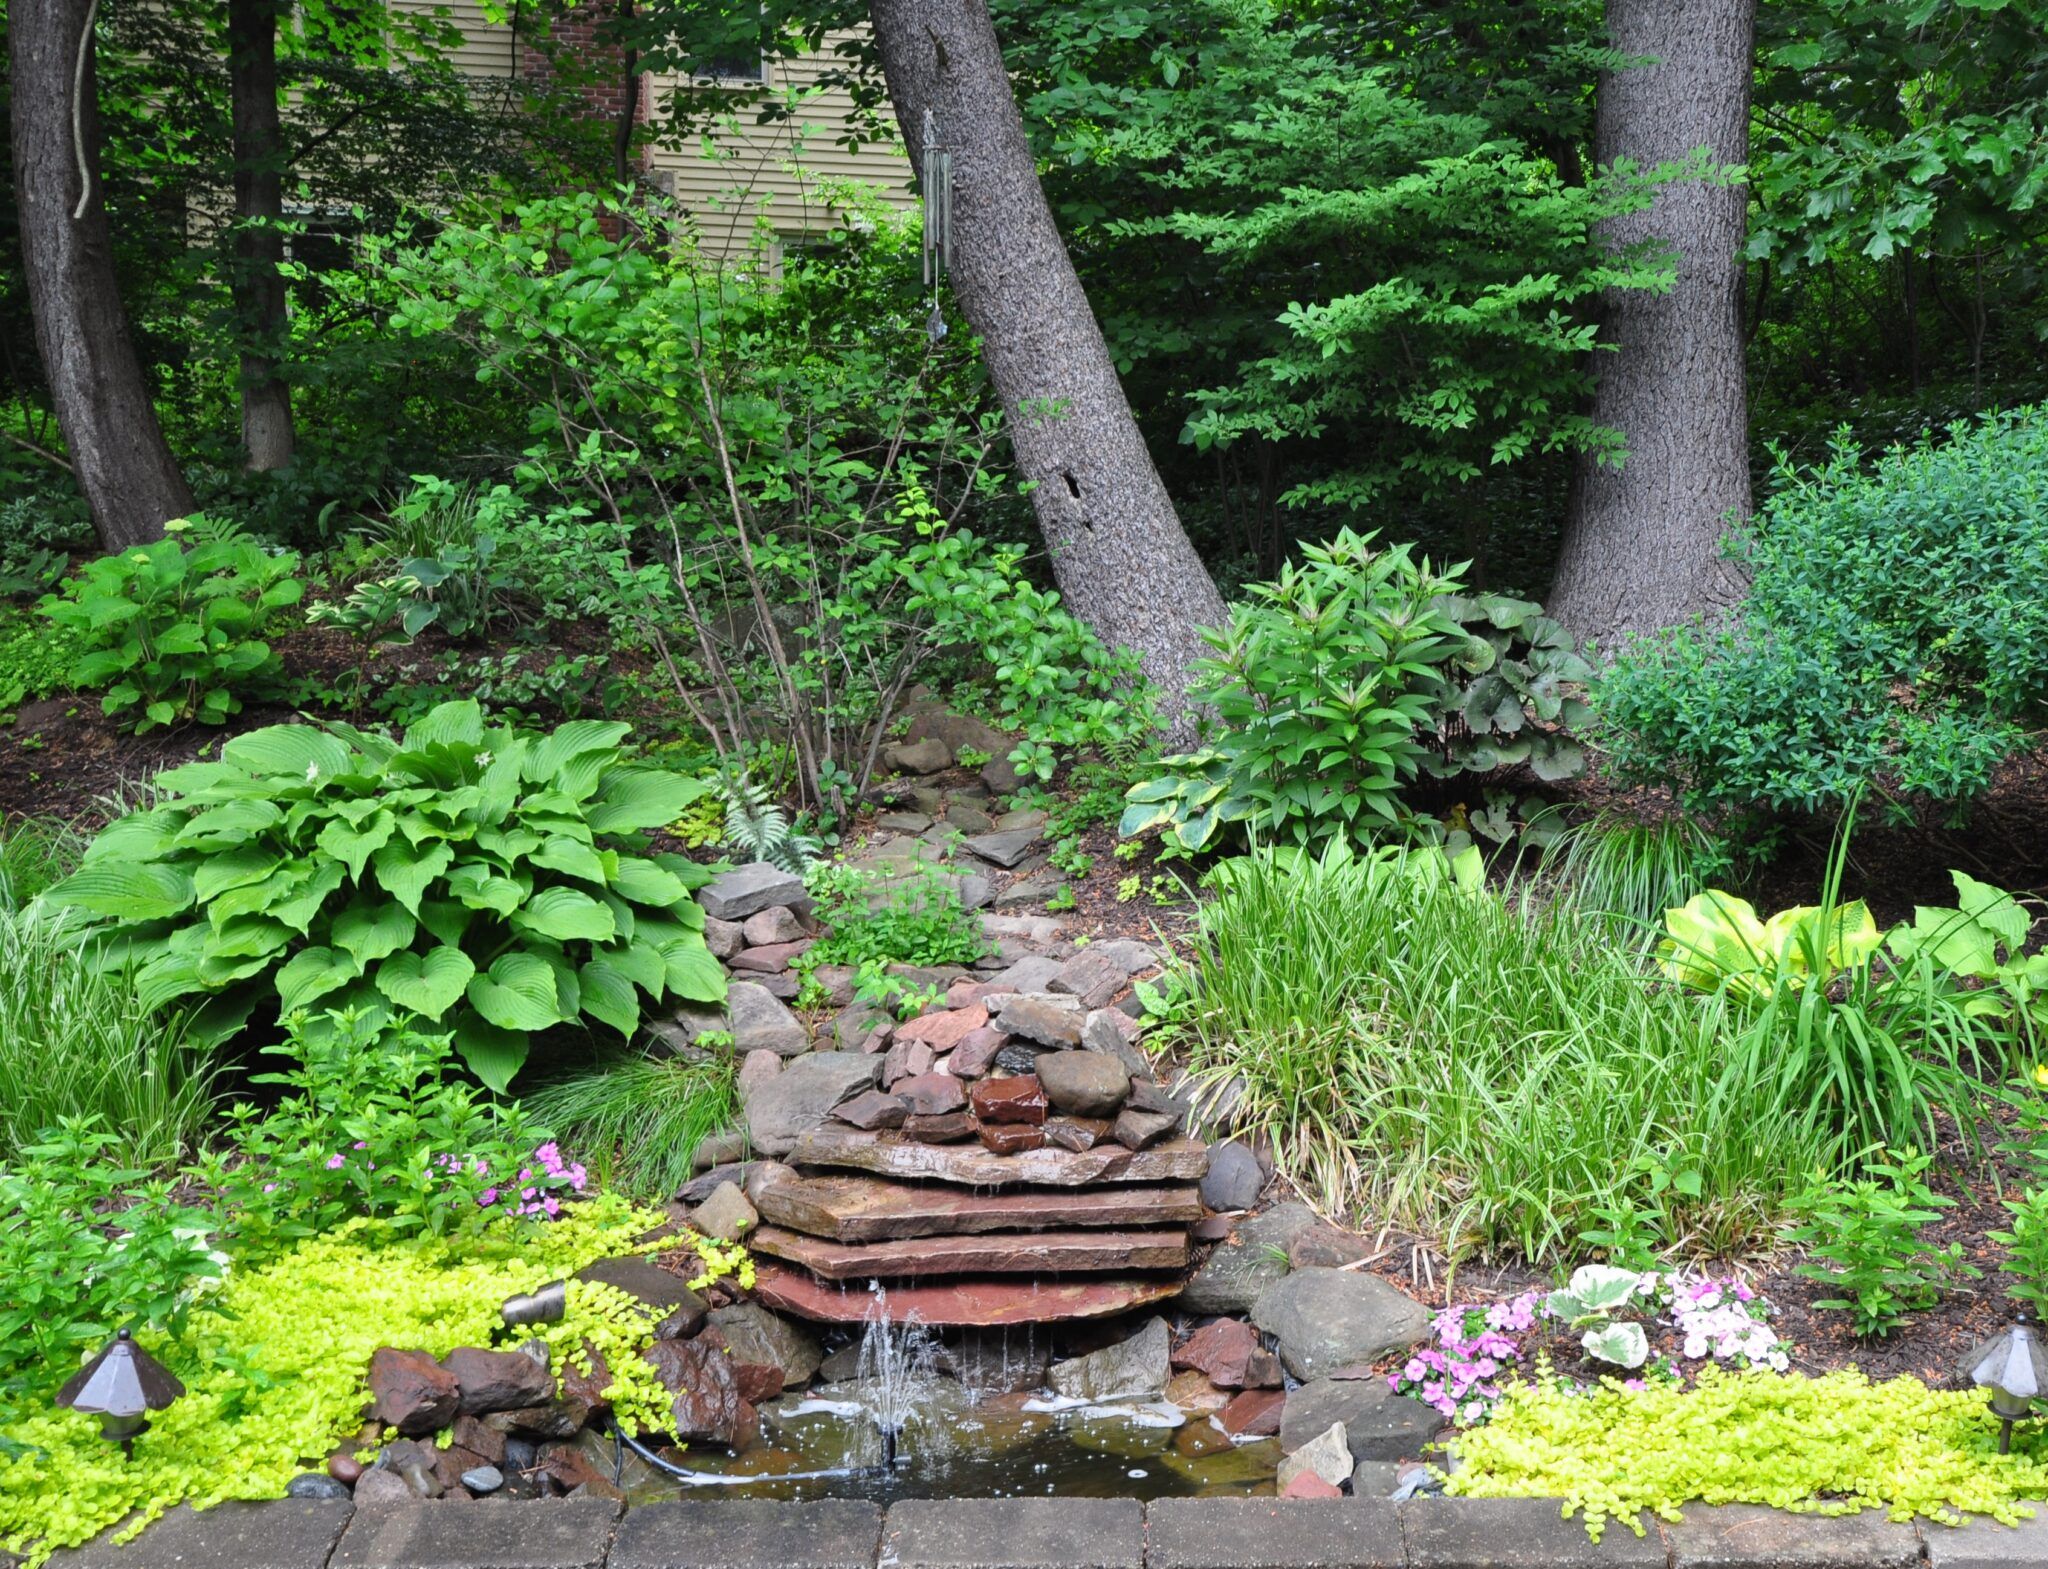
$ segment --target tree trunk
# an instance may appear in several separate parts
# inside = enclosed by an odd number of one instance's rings
[[[192,511],[192,497],[161,433],[119,297],[98,170],[100,138],[93,39],[96,0],[16,0],[8,12],[13,149],[23,262],[39,349],[71,464],[90,506],[101,542],[110,551],[162,537],[162,523]]]
[[[280,373],[278,357],[288,332],[286,288],[280,269],[284,260],[283,205],[284,154],[278,94],[276,52],[279,0],[227,0],[227,25],[236,219],[230,281],[240,344],[240,383],[243,441],[248,469],[262,473],[289,466],[295,452],[295,432],[289,390]]]
[[[1610,221],[1603,236],[1618,246],[1654,239],[1676,251],[1676,283],[1668,293],[1618,289],[1603,302],[1607,337],[1617,348],[1601,356],[1593,418],[1624,435],[1627,457],[1619,469],[1582,458],[1575,476],[1565,537],[1549,603],[1553,616],[1611,653],[1621,638],[1736,604],[1744,588],[1741,569],[1720,554],[1730,524],[1750,511],[1742,305],[1747,192],[1740,182],[1681,180],[1658,185],[1651,207]],[[1649,62],[1601,75],[1594,152],[1600,166],[1627,159],[1646,170],[1706,148],[1714,166],[1741,164],[1747,156],[1755,0],[1606,0],[1611,47]]]
[[[870,15],[890,94],[914,166],[920,166],[927,109],[952,153],[953,291],[978,336],[1005,415],[1066,606],[1109,644],[1136,651],[1178,741],[1192,738],[1194,715],[1186,697],[1192,662],[1210,652],[1196,629],[1225,622],[1222,599],[1184,532],[1136,426],[1104,341],[1044,197],[984,0],[871,0]]]

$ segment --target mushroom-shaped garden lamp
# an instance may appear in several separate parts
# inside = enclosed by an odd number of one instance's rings
[[[121,1443],[124,1452],[132,1456],[133,1439],[148,1428],[147,1413],[164,1409],[186,1392],[181,1382],[134,1343],[131,1331],[123,1327],[112,1342],[60,1389],[55,1404],[102,1417],[102,1437]]]
[[[2048,1352],[2022,1315],[2007,1330],[1976,1348],[1966,1362],[1972,1384],[1990,1392],[1991,1409],[2001,1420],[1999,1452],[2008,1453],[2013,1422],[2031,1415],[2033,1400],[2048,1391]]]

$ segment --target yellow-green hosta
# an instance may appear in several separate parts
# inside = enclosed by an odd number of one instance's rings
[[[1785,983],[1796,989],[1817,978],[1824,983],[1839,971],[1865,966],[1883,941],[1867,905],[1861,900],[1833,906],[1794,906],[1763,920],[1748,901],[1719,890],[1707,890],[1665,914],[1665,936],[1657,951],[1662,969],[1669,978],[1693,989],[1768,996]]]

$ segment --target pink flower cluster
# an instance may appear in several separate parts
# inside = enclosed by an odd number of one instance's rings
[[[1790,1366],[1786,1343],[1766,1324],[1770,1306],[1748,1285],[1734,1278],[1721,1280],[1705,1275],[1690,1277],[1674,1274],[1666,1277],[1672,1321],[1682,1338],[1682,1355],[1689,1359],[1713,1358],[1749,1366],[1764,1366],[1783,1372]]]
[[[522,1216],[542,1215],[552,1220],[560,1214],[561,1204],[551,1187],[564,1186],[574,1194],[584,1193],[587,1183],[587,1172],[583,1163],[565,1163],[556,1142],[550,1141],[536,1148],[532,1158],[540,1172],[530,1165],[521,1168],[515,1185],[488,1188],[479,1197],[479,1205],[506,1204]]]
[[[1436,1313],[1433,1322],[1435,1345],[1414,1355],[1388,1380],[1391,1388],[1424,1401],[1447,1417],[1469,1425],[1482,1419],[1502,1394],[1496,1379],[1504,1367],[1518,1361],[1522,1350],[1513,1336],[1528,1332],[1541,1310],[1543,1293],[1532,1290],[1512,1299],[1488,1305],[1470,1304],[1454,1305]]]

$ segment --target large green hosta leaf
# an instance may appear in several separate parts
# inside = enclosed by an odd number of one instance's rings
[[[397,1006],[438,1023],[463,994],[476,972],[473,963],[458,947],[438,946],[423,955],[408,951],[392,955],[378,966],[374,981],[380,992]]]
[[[540,956],[516,951],[500,956],[485,974],[476,976],[467,983],[466,994],[470,1003],[486,1021],[503,1029],[531,1032],[545,1030],[562,1021],[555,972]]]
[[[615,924],[609,909],[587,893],[559,885],[538,891],[522,907],[511,912],[511,924],[516,929],[562,942],[581,941],[600,943],[611,941],[615,934]]]
[[[177,915],[191,906],[194,899],[192,878],[177,866],[98,861],[85,865],[41,896],[49,905],[84,909],[94,914],[122,920],[147,920]]]

